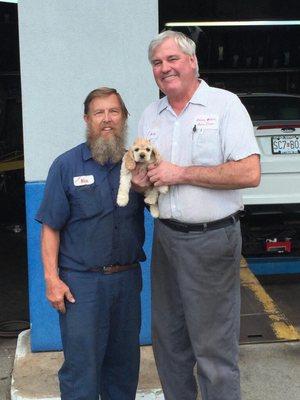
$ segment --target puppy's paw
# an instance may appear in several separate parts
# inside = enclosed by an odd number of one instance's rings
[[[117,204],[121,207],[123,207],[127,205],[129,201],[129,195],[127,194],[121,193],[121,194],[119,193],[117,197]]]
[[[150,205],[150,212],[153,218],[158,218],[159,216],[159,210],[157,205]]]
[[[158,197],[158,190],[155,188],[151,188],[147,190],[145,194],[145,198],[144,200],[146,204],[153,205],[157,203]]]
[[[162,186],[158,187],[158,189],[159,193],[164,194],[165,194],[169,191],[169,187],[167,186]]]

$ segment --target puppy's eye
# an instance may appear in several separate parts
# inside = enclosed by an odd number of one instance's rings
[[[135,148],[134,150],[135,152],[139,151],[139,148]]]
[[[150,148],[147,147],[146,150],[148,152],[150,152]]]

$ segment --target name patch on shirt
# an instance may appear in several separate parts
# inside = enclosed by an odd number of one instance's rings
[[[94,183],[94,176],[92,175],[88,175],[84,176],[81,176],[73,177],[73,182],[75,186],[79,186],[90,185]]]
[[[157,141],[158,137],[158,129],[152,129],[147,132],[146,137],[146,138],[151,141],[149,142],[155,143]]]
[[[195,125],[199,130],[204,129],[218,129],[219,127],[219,119],[218,115],[199,115],[195,120]]]

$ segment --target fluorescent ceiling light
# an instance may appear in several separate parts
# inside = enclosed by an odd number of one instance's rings
[[[6,0],[2,1],[0,0],[0,3],[18,3],[18,0]]]
[[[165,24],[166,27],[174,27],[197,26],[251,26],[263,26],[286,25],[300,25],[300,21],[298,20],[292,20],[288,21],[214,21],[210,22],[206,21],[192,22],[170,22]]]

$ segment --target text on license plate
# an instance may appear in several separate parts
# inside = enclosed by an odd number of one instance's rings
[[[296,154],[300,153],[300,136],[275,136],[273,137],[272,138],[272,153],[275,154]]]

